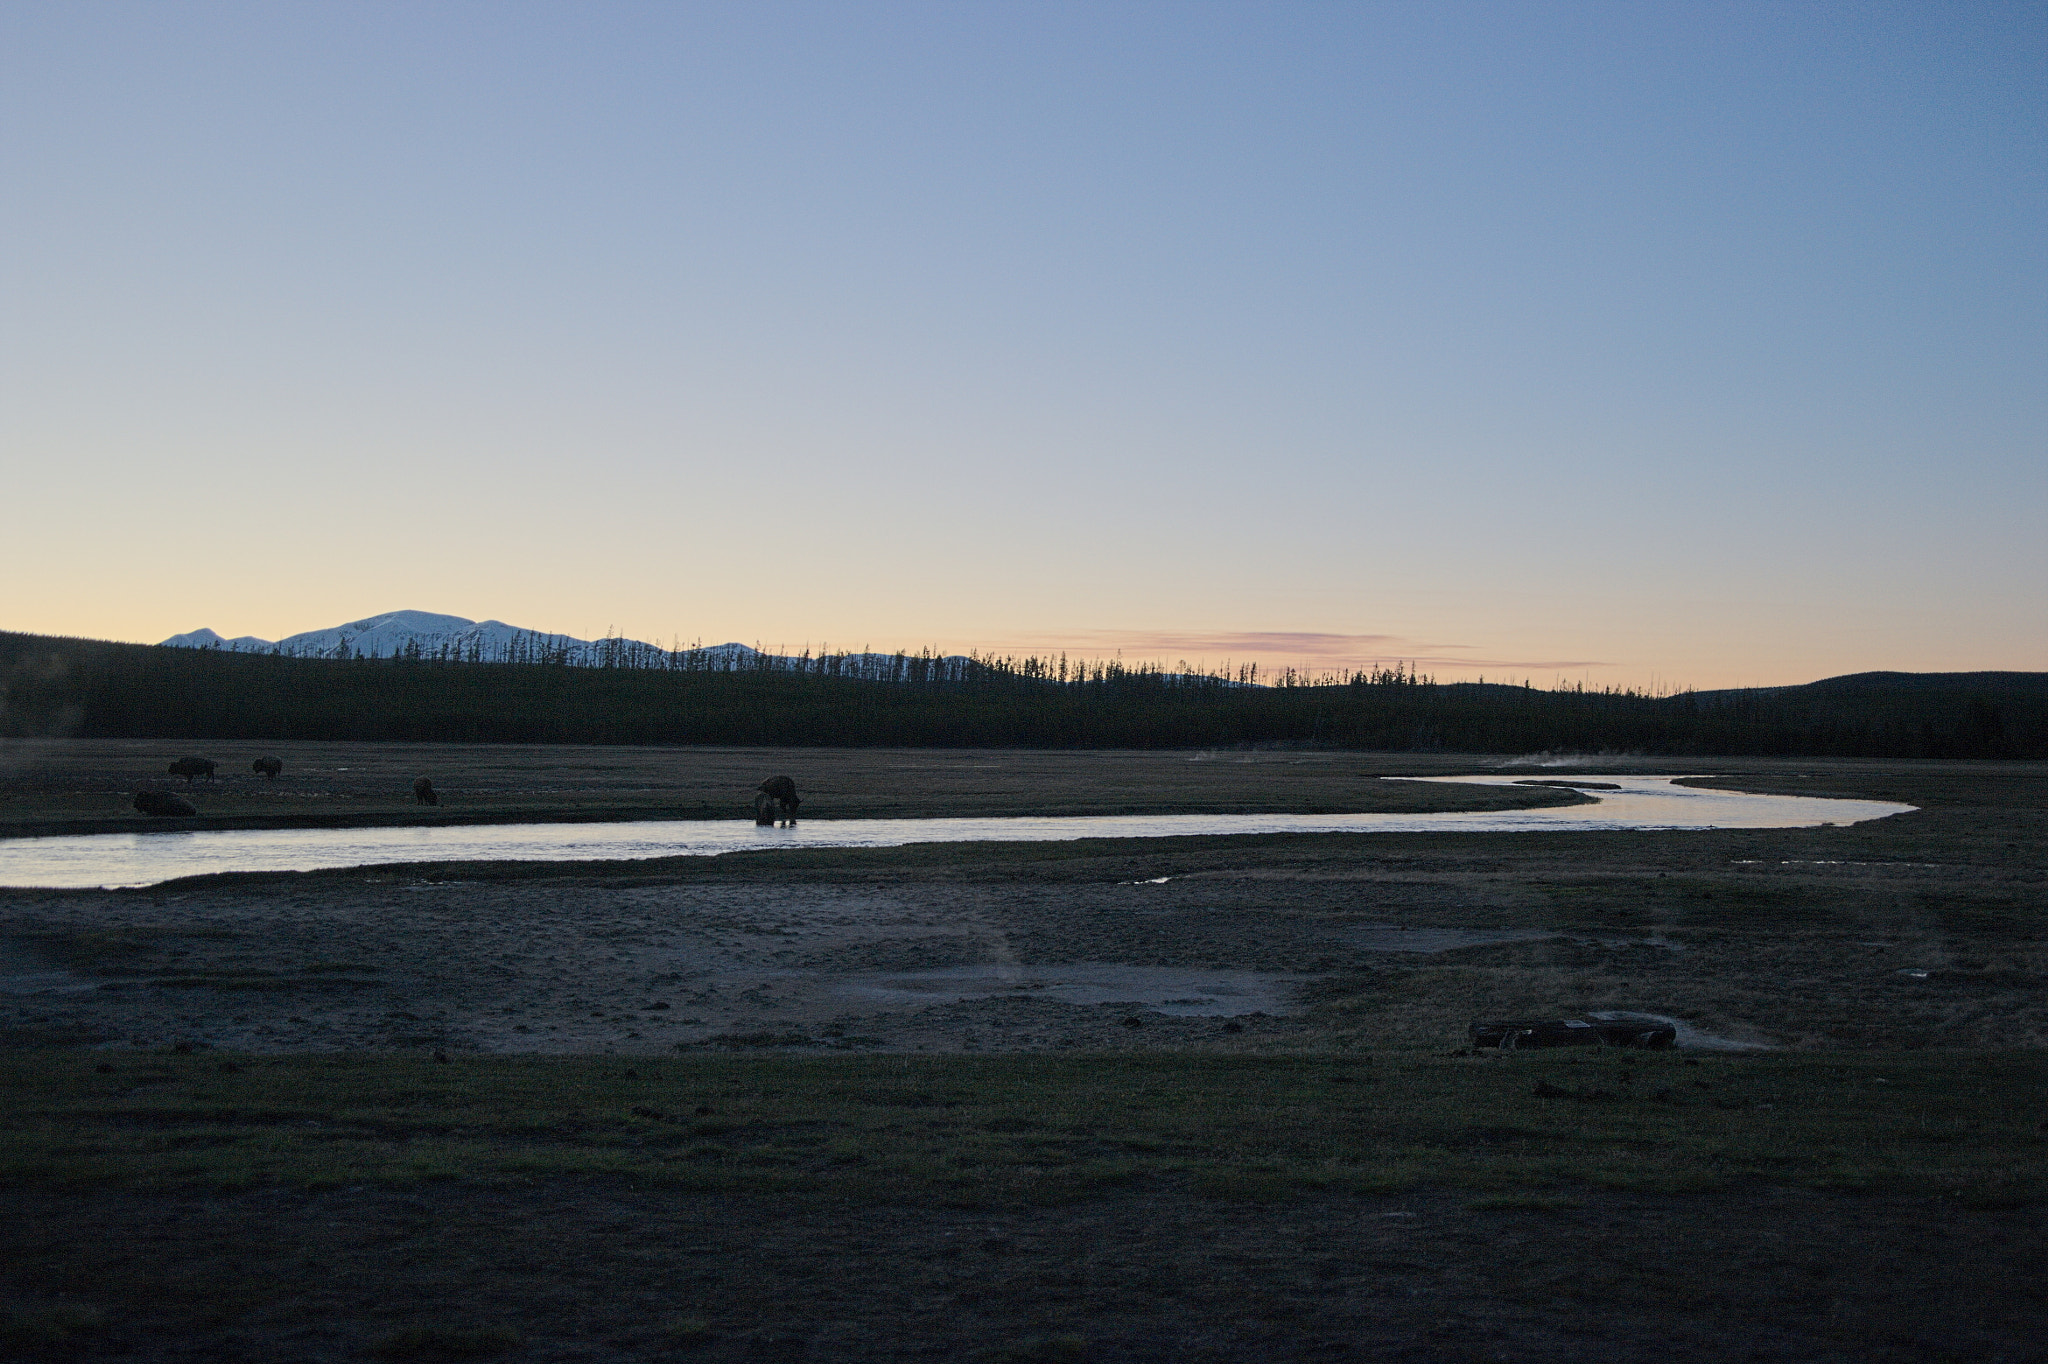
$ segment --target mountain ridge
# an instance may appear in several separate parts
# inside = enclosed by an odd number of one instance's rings
[[[515,626],[495,619],[478,621],[454,615],[405,609],[270,641],[249,635],[229,639],[206,627],[160,640],[158,647],[211,649],[226,652],[332,659],[397,657],[410,654],[461,661],[550,661],[576,666],[603,666],[683,655],[696,665],[716,668],[793,667],[803,660],[795,656],[771,654],[737,642],[672,650],[658,644],[618,637],[590,640]],[[898,658],[895,654],[865,652],[838,656],[856,673]],[[965,664],[968,657],[952,654],[939,662]]]

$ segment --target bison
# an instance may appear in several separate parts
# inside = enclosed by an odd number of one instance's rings
[[[772,802],[772,807],[778,809],[783,819],[793,822],[800,802],[793,781],[786,776],[775,776],[761,783],[757,789],[758,794],[756,802],[757,823],[773,822],[772,817],[766,821],[760,818],[762,810]]]
[[[197,815],[197,809],[188,801],[171,793],[155,791],[143,791],[134,796],[133,805],[136,810],[144,815],[168,817]]]
[[[423,776],[416,779],[413,785],[413,793],[416,801],[421,804],[428,805],[438,805],[438,795],[428,777]]]
[[[282,760],[274,756],[264,756],[256,759],[251,763],[252,772],[260,773],[273,780],[280,774],[283,766]]]
[[[214,780],[216,764],[212,760],[187,756],[178,759],[169,765],[168,770],[170,775],[185,777],[189,786],[195,776],[204,775],[210,780]]]

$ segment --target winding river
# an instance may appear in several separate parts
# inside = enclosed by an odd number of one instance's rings
[[[322,829],[180,831],[0,840],[0,887],[78,888],[146,886],[177,878],[223,872],[291,871],[416,862],[622,860],[812,847],[883,847],[925,843],[1140,838],[1234,834],[1528,832],[1806,827],[1851,824],[1911,811],[1914,806],[1875,801],[1749,794],[1674,785],[1677,778],[1616,775],[1572,778],[1571,782],[1613,788],[1588,790],[1598,804],[1505,811],[1411,813],[1170,815],[814,820],[788,828],[761,828],[748,821],[654,821]],[[1410,780],[1501,786],[1529,780],[1511,776],[1410,778]]]

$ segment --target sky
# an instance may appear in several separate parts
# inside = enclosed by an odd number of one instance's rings
[[[973,649],[1324,670],[1409,659],[1436,677],[1671,688],[1795,683],[1850,672],[2048,668],[2048,5],[1947,3],[743,3],[10,3],[0,24],[0,629],[150,642],[199,627],[273,638],[405,608],[571,633],[783,648]]]

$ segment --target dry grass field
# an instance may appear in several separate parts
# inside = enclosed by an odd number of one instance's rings
[[[1610,761],[1609,770],[1716,773],[1712,785],[1906,801],[1918,812],[1846,828],[1715,832],[1299,836],[819,850],[637,863],[439,865],[202,881],[131,892],[0,892],[0,1009],[0,1176],[9,1184],[2,1348],[47,1359],[1048,1360],[2042,1360],[2043,1168],[2048,1152],[2048,773],[2031,764]],[[1154,754],[310,748],[271,791],[241,773],[193,796],[212,819],[400,819],[416,771],[450,793],[441,817],[737,816],[761,776],[788,771],[818,815],[1388,808],[1375,800],[1484,801],[1489,791],[1380,782],[1379,776],[1473,771],[1489,759],[1317,752]],[[124,822],[118,802],[179,754],[174,746],[85,744],[7,753],[5,826],[18,832]],[[1680,1019],[1696,1046],[1676,1052],[1456,1056],[1473,1014],[1631,1009]]]

